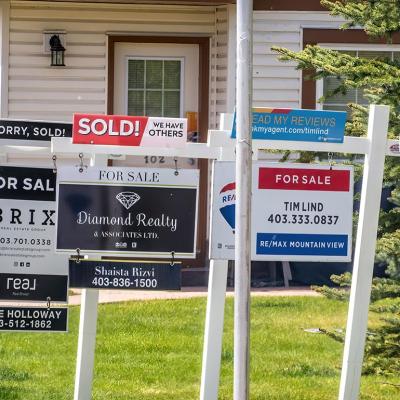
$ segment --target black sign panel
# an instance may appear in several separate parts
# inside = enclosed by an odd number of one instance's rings
[[[79,247],[83,253],[85,250],[92,251],[121,253],[139,252],[157,255],[164,253],[183,253],[190,254],[194,253],[197,188],[140,186],[123,186],[86,184],[59,184],[58,209],[57,249],[66,249],[74,251]]]
[[[72,137],[72,123],[51,122],[39,121],[8,120],[7,120],[0,120],[0,140],[11,140],[21,142],[21,144],[26,145],[27,144],[20,141],[32,141],[37,143],[36,145],[46,142],[50,142],[52,137]]]
[[[32,301],[46,301],[48,296],[54,301],[66,301],[68,288],[67,279],[67,261],[65,257],[54,254],[54,242],[56,218],[56,206],[55,202],[56,190],[56,175],[52,169],[43,168],[10,167],[0,167],[0,299],[5,300]]]
[[[40,331],[38,332],[49,331],[66,332],[67,328],[68,308],[52,308],[24,307],[0,307],[0,331]]]
[[[136,262],[108,261],[103,261],[81,260],[79,263],[75,260],[70,260],[69,267],[69,286],[73,288],[92,288],[142,290],[181,290],[181,266],[179,262],[172,265],[168,263]]]
[[[52,169],[38,168],[12,167],[0,167],[0,198],[3,199],[24,200],[43,201],[55,201],[56,189],[56,175]]]
[[[19,274],[0,273],[0,299],[5,300],[26,300],[43,301],[49,298],[53,301],[63,302],[67,302],[68,282],[68,276],[60,275]]]

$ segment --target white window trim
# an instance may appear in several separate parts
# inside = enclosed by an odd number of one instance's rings
[[[319,46],[323,48],[328,48],[332,50],[343,51],[376,51],[383,52],[381,51],[390,52],[400,52],[400,45],[396,44],[397,45],[383,44],[379,45],[373,44],[358,44],[350,43],[346,44],[330,43],[318,43],[318,47]],[[324,105],[317,101],[323,96],[323,79],[318,79],[316,82],[316,103],[315,108],[318,110],[322,110]]]
[[[180,107],[179,114],[180,118],[183,118],[184,98],[184,78],[185,68],[184,63],[185,61],[184,57],[154,57],[132,56],[127,56],[125,60],[125,77],[124,92],[125,90],[124,97],[124,106],[125,114],[128,115],[128,74],[129,70],[128,68],[128,64],[130,60],[142,60],[146,61],[150,60],[173,61],[181,61],[180,82]]]

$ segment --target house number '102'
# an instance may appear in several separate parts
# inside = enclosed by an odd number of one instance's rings
[[[145,156],[144,159],[146,164],[157,164],[155,163],[164,164],[165,162],[165,157],[163,156]]]

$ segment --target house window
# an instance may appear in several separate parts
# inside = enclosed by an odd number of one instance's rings
[[[364,97],[362,88],[349,88],[345,94],[338,93],[325,99],[324,103],[318,102],[315,107],[319,109],[341,111],[349,111],[347,104],[350,103],[354,103],[362,105],[368,105],[368,100]],[[392,60],[396,59],[400,59],[400,49],[396,49],[396,51],[385,51],[379,50],[376,45],[374,48],[370,49],[366,48],[362,49],[334,48],[334,49],[352,56],[366,58],[388,58]],[[343,80],[344,79],[331,76],[317,81],[316,88],[316,98],[317,100],[323,96],[325,96],[340,85]],[[330,45],[329,48],[333,48]]]
[[[182,117],[182,103],[183,85],[182,81],[183,73],[183,59],[129,58],[127,71],[128,75],[127,100],[127,114],[137,116]]]

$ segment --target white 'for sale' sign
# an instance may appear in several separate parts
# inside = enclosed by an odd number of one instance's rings
[[[253,164],[252,191],[252,260],[313,261],[351,261],[351,244],[353,197],[353,168],[349,166],[330,166],[303,164],[289,164],[258,162]],[[235,170],[233,162],[215,162],[213,174],[212,216],[210,240],[210,258],[219,259],[234,259],[235,202]]]

